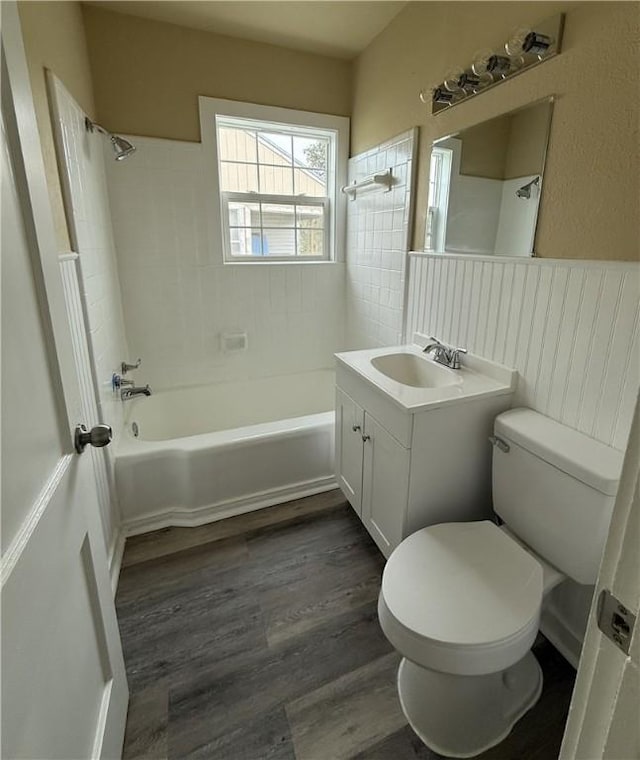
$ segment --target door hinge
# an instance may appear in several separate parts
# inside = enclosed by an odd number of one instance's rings
[[[636,620],[636,616],[621,603],[610,591],[603,589],[599,596],[597,612],[597,620],[599,629],[621,650],[628,656],[631,641]]]

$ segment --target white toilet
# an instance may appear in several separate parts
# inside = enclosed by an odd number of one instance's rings
[[[388,639],[403,657],[398,674],[398,689],[402,708],[413,730],[433,751],[453,757],[471,757],[502,741],[519,718],[536,703],[542,688],[542,671],[530,650],[537,633],[544,595],[567,576],[582,584],[595,584],[622,466],[622,453],[529,409],[513,409],[496,417],[493,464],[493,509],[506,523],[499,527],[490,521],[440,524],[417,531],[402,542],[391,555],[384,570],[378,608],[380,624]]]

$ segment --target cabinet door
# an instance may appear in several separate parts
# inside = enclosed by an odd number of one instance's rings
[[[365,435],[363,465],[362,519],[365,526],[383,553],[387,558],[403,537],[403,528],[408,497],[410,450],[405,448],[389,433],[367,414],[365,418]]]
[[[362,476],[362,466],[363,446],[362,438],[364,426],[364,411],[344,392],[336,388],[336,423],[335,428],[336,444],[335,448],[336,478],[341,489],[356,512],[361,516]]]

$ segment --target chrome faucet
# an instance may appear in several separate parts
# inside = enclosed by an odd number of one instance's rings
[[[429,344],[423,349],[424,353],[428,354],[433,352],[433,357],[434,361],[452,369],[457,370],[461,368],[460,358],[460,354],[467,354],[466,349],[460,348],[455,348],[442,343],[437,339],[431,336],[430,340],[434,342]]]
[[[122,388],[120,394],[122,401],[126,401],[138,396],[143,395],[148,397],[152,395],[152,390],[148,384],[142,387],[137,387],[135,386]]]

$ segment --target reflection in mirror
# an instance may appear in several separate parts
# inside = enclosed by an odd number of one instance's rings
[[[518,110],[505,114],[436,141],[432,147],[429,180],[429,194],[425,234],[425,250],[434,252],[490,254],[513,256],[530,256],[534,254],[534,242],[553,101],[547,99]]]

